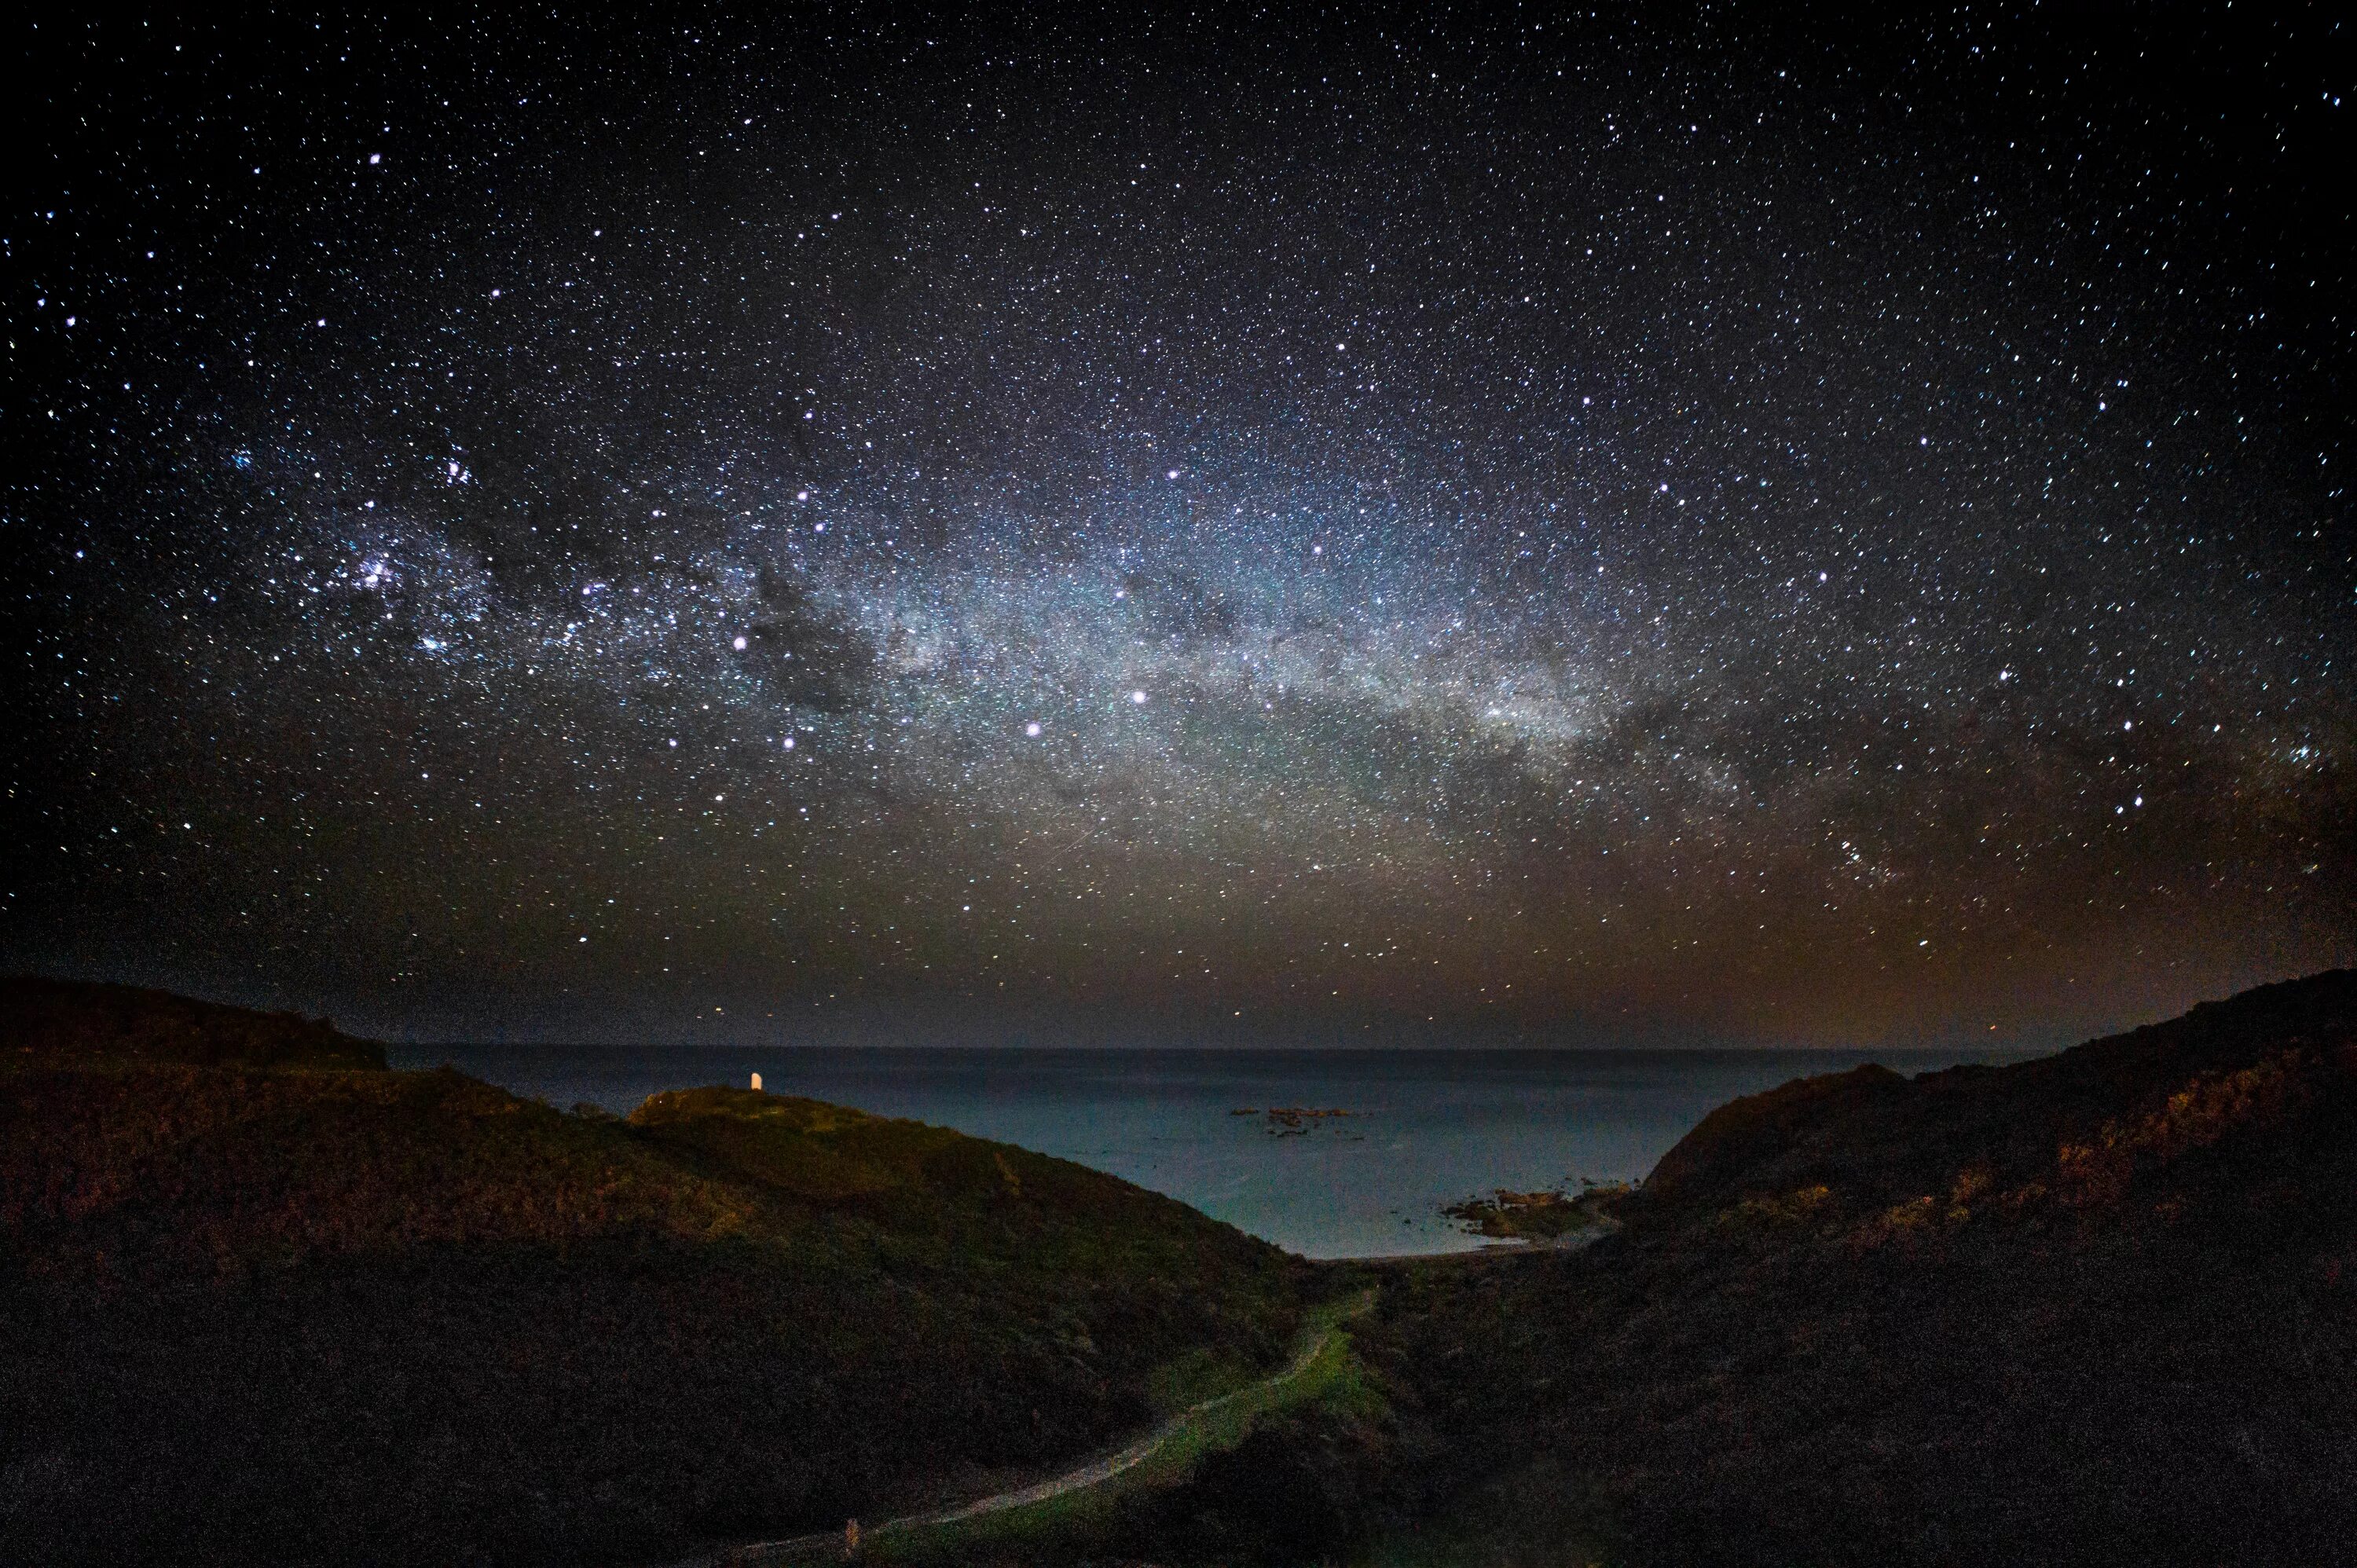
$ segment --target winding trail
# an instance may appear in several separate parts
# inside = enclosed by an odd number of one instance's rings
[[[1202,1419],[1247,1398],[1279,1395],[1286,1385],[1301,1377],[1343,1332],[1343,1325],[1371,1310],[1375,1294],[1370,1291],[1335,1309],[1304,1331],[1303,1342],[1284,1368],[1264,1379],[1181,1410],[1131,1444],[1041,1481],[993,1494],[963,1505],[887,1520],[862,1532],[865,1538],[966,1520],[1017,1509],[1098,1486],[1148,1461],[1186,1435]],[[672,1568],[770,1568],[846,1552],[845,1532],[827,1531],[720,1549],[674,1564]]]

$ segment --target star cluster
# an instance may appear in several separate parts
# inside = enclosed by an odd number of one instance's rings
[[[392,1028],[673,1036],[1716,1039],[2042,1039],[2357,954],[2356,564],[2347,486],[2352,219],[2326,172],[2352,156],[2348,29],[2325,10],[2148,16],[2079,34],[2033,6],[1796,21],[1773,7],[1516,14],[1493,25],[1357,12],[1278,23],[1045,14],[1005,23],[852,8],[664,24],[273,17],[252,26],[12,23],[44,81],[5,222],[8,467],[1,491],[12,844],[0,947],[13,962],[286,999]]]

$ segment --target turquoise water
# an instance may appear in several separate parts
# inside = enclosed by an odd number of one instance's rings
[[[768,1089],[947,1126],[1076,1161],[1168,1195],[1304,1256],[1325,1258],[1458,1251],[1481,1245],[1439,1214],[1441,1205],[1476,1193],[1639,1177],[1711,1109],[1739,1095],[1873,1059],[1907,1073],[1975,1058],[1952,1054],[1836,1051],[1222,1050],[631,1047],[536,1046],[396,1047],[395,1066],[451,1065],[514,1091],[567,1108],[585,1100],[625,1114],[655,1090],[721,1082],[743,1085],[759,1070]],[[1271,1106],[1347,1110],[1351,1116],[1304,1120],[1299,1134],[1272,1131]]]

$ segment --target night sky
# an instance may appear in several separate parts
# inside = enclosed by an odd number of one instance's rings
[[[2357,51],[2338,5],[1792,10],[1781,5],[1171,18],[1051,6],[993,20],[844,6],[615,22],[565,11],[6,23],[19,79],[0,241],[0,639],[6,724],[0,967],[136,981],[319,1012],[378,1032],[651,1039],[1460,1040],[2040,1044],[2357,957],[2357,516],[2348,485],[2357,325]]]

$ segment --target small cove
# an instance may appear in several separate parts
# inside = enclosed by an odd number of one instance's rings
[[[586,1101],[624,1115],[656,1090],[763,1077],[765,1089],[946,1126],[1079,1162],[1179,1199],[1243,1230],[1313,1259],[1445,1252],[1484,1245],[1438,1212],[1443,1204],[1499,1187],[1520,1190],[1641,1177],[1665,1151],[1719,1103],[1792,1079],[1877,1061],[1908,1074],[1985,1058],[1958,1053],[1828,1050],[1137,1049],[441,1045],[392,1048],[396,1067],[450,1065],[504,1088],[566,1108]]]

